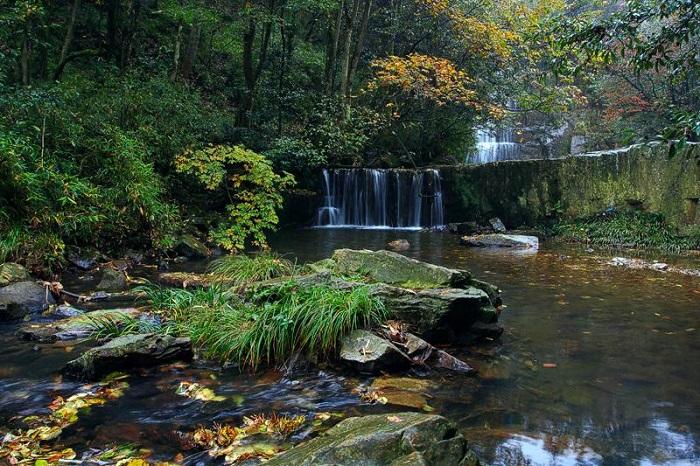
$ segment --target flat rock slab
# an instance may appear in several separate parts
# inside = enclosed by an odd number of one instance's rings
[[[193,354],[189,338],[178,338],[170,335],[148,334],[136,334],[118,337],[101,346],[88,350],[80,357],[67,363],[63,370],[65,374],[84,380],[95,380],[111,372],[158,365],[178,360],[190,360]]]
[[[341,340],[340,360],[362,372],[374,372],[385,369],[391,369],[404,368],[409,366],[411,362],[393,343],[366,330],[355,330]]]
[[[32,281],[19,281],[4,287],[0,288],[0,321],[9,321],[21,319],[29,314],[42,312],[47,309],[51,304],[55,304],[55,300],[52,294],[44,287]]]
[[[378,251],[362,250],[340,249],[333,252],[332,258],[335,264],[335,273],[352,275],[357,274],[369,277],[374,281],[411,288],[451,287],[458,288],[466,286],[470,283],[470,273],[464,270],[451,269],[419,261],[394,252],[382,250]]]
[[[57,341],[61,341],[81,339],[89,337],[93,329],[92,323],[90,319],[108,319],[114,321],[118,321],[126,316],[134,318],[140,316],[140,311],[134,308],[99,310],[52,322],[36,323],[29,323],[22,326],[17,333],[23,340],[36,341],[42,343],[52,343]]]
[[[341,422],[323,434],[272,459],[266,464],[270,466],[292,465],[301,466],[418,466],[435,465],[476,466],[480,463],[474,454],[468,447],[467,441],[456,431],[455,425],[441,416],[409,412],[349,418]]]
[[[494,234],[466,236],[461,238],[461,244],[470,247],[510,248],[519,249],[532,249],[537,250],[539,246],[539,242],[538,238],[534,236],[520,235]]]
[[[208,287],[212,285],[213,277],[211,274],[202,274],[183,272],[167,272],[159,274],[158,282],[171,286],[183,288],[194,287]]]

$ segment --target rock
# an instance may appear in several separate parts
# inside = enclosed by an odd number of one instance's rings
[[[450,341],[460,334],[468,332],[473,324],[478,321],[485,321],[490,322],[498,319],[498,315],[487,294],[483,290],[473,287],[469,287],[465,289],[451,288],[428,289],[416,291],[380,284],[373,286],[373,293],[381,298],[392,318],[409,324],[411,330],[431,341]]]
[[[105,268],[102,272],[102,278],[96,288],[103,291],[122,291],[128,288],[128,281],[126,275],[122,272],[109,268]]]
[[[499,338],[503,332],[503,327],[496,323],[475,322],[469,329],[469,333],[473,335],[479,339],[490,339],[494,340]]]
[[[659,262],[655,262],[650,265],[650,269],[660,271],[665,271],[669,269],[669,265],[667,263]]]
[[[50,304],[55,304],[55,300],[52,294],[44,287],[32,281],[23,281],[13,283],[0,289],[0,321],[8,321],[20,319],[31,313],[38,313],[48,309]]]
[[[447,228],[449,233],[453,234],[464,235],[470,235],[474,234],[478,231],[478,227],[477,222],[461,222],[459,223],[450,223]]]
[[[441,416],[410,412],[374,415],[345,419],[321,435],[270,460],[266,465],[271,466],[293,465],[298,466],[422,466],[433,465],[478,466],[479,462],[475,455],[468,447],[467,441],[457,432],[454,424]]]
[[[136,334],[118,337],[101,346],[86,351],[82,356],[67,363],[63,370],[65,374],[84,380],[94,380],[114,371],[153,366],[179,360],[188,360],[192,358],[192,351],[189,338],[179,338],[169,335],[147,334]]]
[[[176,242],[174,249],[179,255],[189,258],[207,258],[210,254],[209,249],[200,241],[192,235],[188,234],[181,235]]]
[[[474,374],[476,370],[464,362],[444,351],[436,348],[413,334],[404,334],[404,341],[402,345],[405,349],[406,354],[410,357],[413,362],[417,364],[424,364],[432,368],[444,369],[464,374]]]
[[[63,304],[56,307],[52,310],[50,309],[43,314],[47,317],[60,318],[66,318],[75,317],[81,315],[85,313],[85,311],[71,306],[67,304]]]
[[[375,372],[384,369],[393,369],[406,367],[410,365],[410,361],[396,346],[386,339],[382,338],[367,330],[355,330],[341,340],[340,360],[362,372]]]
[[[67,318],[52,322],[36,323],[29,323],[22,326],[17,333],[20,338],[30,341],[36,341],[42,343],[52,343],[58,341],[62,341],[80,339],[89,337],[93,329],[90,318],[95,319],[108,319],[117,321],[125,316],[138,317],[141,312],[134,308],[125,308],[123,309],[95,310],[89,313]]]
[[[387,243],[388,250],[389,249],[390,249],[394,251],[405,251],[409,249],[410,248],[410,244],[408,240],[404,239],[396,239],[398,240],[391,241]]]
[[[470,273],[464,270],[451,269],[419,261],[391,251],[377,251],[340,249],[333,252],[332,258],[335,263],[335,272],[342,274],[359,274],[367,276],[376,281],[389,284],[419,288],[442,287],[448,286],[457,288],[467,286],[470,281]]]
[[[67,261],[76,267],[82,270],[91,270],[97,267],[99,261],[105,257],[98,251],[90,248],[72,248],[67,252],[66,257]]]
[[[420,379],[408,377],[394,377],[382,376],[374,379],[368,391],[378,397],[385,398],[388,404],[413,408],[428,411],[432,410],[427,399],[431,397],[427,392],[431,389],[435,389],[435,385],[427,379]]]
[[[489,219],[489,223],[492,229],[497,233],[506,233],[507,230],[505,226],[498,216],[493,218]]]
[[[213,278],[211,274],[202,274],[182,272],[170,272],[168,273],[161,273],[158,278],[159,282],[171,286],[183,288],[192,287],[206,287],[211,286]]]
[[[495,247],[521,249],[538,249],[539,245],[538,237],[533,236],[497,234],[487,234],[483,235],[465,236],[461,238],[461,244],[470,247]]]
[[[18,264],[14,263],[5,263],[0,265],[0,287],[6,286],[12,283],[29,280],[30,278],[29,274],[24,267]]]

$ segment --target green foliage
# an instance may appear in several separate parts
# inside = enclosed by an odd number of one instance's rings
[[[270,162],[263,156],[240,146],[212,146],[199,150],[187,150],[176,158],[175,164],[178,171],[193,175],[209,190],[223,189],[232,202],[226,206],[227,218],[211,234],[212,239],[218,244],[230,251],[241,251],[249,244],[263,249],[266,245],[265,232],[274,229],[278,222],[276,210],[282,207],[283,200],[281,192],[294,184],[294,179],[290,174],[279,175],[274,172]]]
[[[118,313],[114,315],[91,315],[88,313],[80,319],[86,322],[90,330],[91,336],[96,339],[113,338],[125,335],[138,334],[141,330],[140,320],[125,313]]]
[[[160,297],[154,299],[174,311],[174,315],[182,332],[186,332],[198,346],[202,347],[209,357],[236,362],[242,366],[254,369],[263,364],[282,363],[295,353],[302,352],[325,358],[335,351],[340,339],[349,332],[357,328],[370,327],[384,321],[387,316],[383,305],[364,285],[348,290],[338,290],[323,286],[300,287],[293,279],[277,287],[252,295],[250,303],[244,304],[228,300],[222,292],[215,291],[205,296],[202,291],[179,290],[165,300]]]
[[[666,224],[662,215],[636,211],[626,212],[610,211],[586,218],[579,219],[571,222],[562,222],[554,227],[553,233],[565,239],[580,242],[613,247],[654,248],[669,251],[676,251],[691,249],[700,249],[700,235],[681,236],[676,229]]]
[[[270,252],[262,252],[253,256],[241,255],[229,255],[216,260],[210,265],[209,270],[213,275],[216,282],[233,288],[238,290],[243,289],[251,283],[291,275],[295,272],[295,267],[293,263],[278,254]]]

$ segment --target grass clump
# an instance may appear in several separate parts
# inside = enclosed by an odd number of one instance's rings
[[[263,364],[281,363],[294,354],[300,352],[320,356],[333,354],[341,338],[353,330],[379,324],[386,319],[385,308],[380,300],[371,294],[369,288],[361,286],[345,290],[334,289],[327,286],[316,286],[300,287],[293,279],[283,284],[260,291],[252,296],[251,301],[244,304],[220,306],[202,306],[186,314],[180,314],[180,327],[188,332],[194,343],[204,349],[207,356],[218,359],[234,361],[242,366],[254,369]]]
[[[143,333],[168,333],[173,329],[168,325],[160,325],[159,322],[132,316],[125,313],[116,313],[105,315],[93,315],[87,314],[79,319],[87,324],[91,337],[97,340],[106,339],[110,339],[122,336]]]
[[[275,253],[269,252],[263,252],[254,256],[240,255],[229,255],[212,262],[209,271],[216,282],[233,288],[238,290],[243,289],[251,283],[291,275],[295,272],[295,267],[292,262]]]
[[[659,214],[637,211],[626,212],[614,211],[607,211],[596,215],[567,222],[561,222],[552,229],[554,234],[568,240],[604,246],[658,249],[671,252],[693,249],[700,249],[700,235],[680,235],[676,229],[665,222],[663,216]]]

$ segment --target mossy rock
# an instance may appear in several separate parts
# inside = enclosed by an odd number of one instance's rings
[[[192,350],[189,338],[179,338],[169,335],[147,334],[135,334],[117,337],[103,345],[86,351],[82,356],[67,363],[63,370],[65,374],[84,380],[95,380],[111,372],[158,365],[178,360],[188,360],[192,358]]]
[[[126,308],[122,309],[112,309],[96,310],[88,313],[51,322],[29,323],[22,326],[18,331],[18,335],[25,340],[36,341],[42,343],[51,343],[57,341],[72,340],[85,338],[89,337],[93,330],[92,319],[107,319],[118,322],[126,316],[134,318],[139,316],[141,312],[134,308]]]
[[[177,253],[188,258],[205,258],[209,256],[210,252],[206,245],[190,234],[183,234],[177,240],[174,249]]]
[[[22,266],[18,264],[14,263],[5,263],[0,265],[0,287],[6,286],[12,283],[29,280],[30,276],[26,269]]]
[[[122,291],[128,288],[128,280],[124,272],[119,271],[109,268],[105,268],[102,273],[102,277],[96,288],[99,290],[113,292],[118,291]]]
[[[416,260],[391,251],[379,251],[341,249],[334,251],[332,258],[335,263],[335,273],[349,275],[361,275],[369,277],[372,281],[401,286],[406,283],[414,283],[421,284],[420,288],[443,287],[450,287],[459,288],[470,285],[470,273],[464,270],[451,269]]]
[[[323,434],[270,460],[268,466],[294,465],[299,466],[415,466],[435,465],[476,466],[480,464],[474,453],[468,447],[467,441],[456,431],[455,425],[442,416],[410,412],[376,415],[345,419]]]

